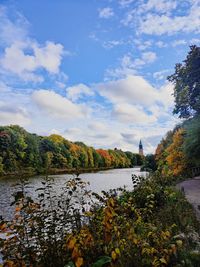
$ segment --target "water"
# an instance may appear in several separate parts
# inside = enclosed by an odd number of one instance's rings
[[[85,173],[80,175],[79,177],[84,180],[90,183],[89,188],[94,192],[99,193],[103,190],[108,191],[109,189],[113,189],[126,186],[127,189],[132,189],[132,181],[131,176],[132,174],[141,175],[146,175],[145,171],[141,173],[139,168],[130,168],[128,169],[118,169],[96,172],[98,173]],[[6,219],[11,219],[13,212],[13,207],[10,206],[10,204],[13,200],[13,193],[19,190],[19,186],[15,184],[19,183],[19,177],[7,177],[0,179],[0,214]],[[54,179],[54,190],[59,194],[60,190],[64,185],[66,181],[73,177],[73,175],[67,174],[60,175],[51,175],[50,177]],[[37,197],[37,192],[36,194],[35,189],[41,187],[41,183],[44,177],[44,176],[29,177],[30,189],[28,189],[28,193],[33,199]]]

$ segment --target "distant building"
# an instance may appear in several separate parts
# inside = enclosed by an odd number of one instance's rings
[[[143,150],[143,146],[141,141],[140,139],[139,146],[139,153],[142,157],[144,155]]]

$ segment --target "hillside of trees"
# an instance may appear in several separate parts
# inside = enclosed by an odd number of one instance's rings
[[[190,175],[191,168],[200,166],[200,47],[195,46],[191,46],[188,55],[182,64],[176,64],[175,73],[167,78],[168,80],[174,83],[174,89],[175,103],[174,114],[177,114],[184,121],[178,125],[171,131],[170,130],[161,141],[157,148],[155,157],[157,161],[158,168],[162,173],[164,175],[171,175],[175,177],[186,175],[184,176]]]
[[[3,175],[11,173],[44,173],[48,170],[66,170],[89,169],[112,168],[118,168],[131,167],[135,165],[142,165],[142,159],[140,155],[129,152],[124,152],[121,150],[116,149],[112,150],[96,149],[88,146],[81,142],[71,142],[58,135],[54,134],[47,137],[44,137],[29,133],[24,129],[16,125],[10,126],[0,126],[0,174]]]

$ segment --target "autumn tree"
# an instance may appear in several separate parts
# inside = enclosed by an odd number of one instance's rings
[[[173,136],[173,131],[168,131],[166,135],[161,141],[158,145],[155,152],[155,161],[156,159],[158,169],[164,174],[166,174],[168,171],[168,164],[166,159],[168,155],[168,153],[167,148],[171,145]]]
[[[111,165],[111,158],[108,152],[108,151],[102,149],[98,149],[97,151],[98,155],[99,153],[103,159],[104,165],[106,167],[110,167]]]
[[[169,174],[176,176],[184,174],[185,169],[186,171],[187,166],[187,162],[186,157],[183,150],[184,137],[185,131],[183,128],[179,128],[174,134],[172,139],[172,143],[166,150],[166,152],[168,153],[168,157],[167,155],[166,160],[168,164],[169,170]]]

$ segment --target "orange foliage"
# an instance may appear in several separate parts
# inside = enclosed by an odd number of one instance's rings
[[[112,160],[112,159],[109,153],[108,152],[108,151],[102,149],[99,149],[95,151],[102,156],[104,158],[105,164],[107,167],[111,166]]]
[[[187,163],[185,155],[182,148],[183,143],[184,139],[184,136],[185,130],[181,128],[177,130],[173,136],[172,143],[166,150],[168,154],[168,155],[166,158],[166,160],[168,164],[169,169],[169,173],[176,176],[183,174],[187,166]]]

